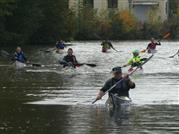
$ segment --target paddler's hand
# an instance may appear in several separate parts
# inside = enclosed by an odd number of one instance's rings
[[[135,84],[130,78],[128,74],[125,74],[123,77],[129,84],[131,88],[135,88]]]
[[[128,80],[130,80],[129,75],[130,74],[124,74],[123,77],[123,79]]]
[[[146,49],[145,49],[140,52],[143,53],[144,53],[148,50]]]
[[[28,64],[32,63],[28,60],[25,62]]]
[[[101,98],[103,97],[105,93],[103,91],[99,91],[99,92],[96,97],[96,101],[97,100],[103,99]]]
[[[122,67],[127,67],[127,65],[123,65]]]

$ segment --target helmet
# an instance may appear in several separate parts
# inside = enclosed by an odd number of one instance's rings
[[[135,54],[139,54],[139,50],[135,50],[131,53]]]

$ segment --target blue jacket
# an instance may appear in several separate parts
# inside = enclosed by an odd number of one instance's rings
[[[23,52],[22,51],[19,53],[15,52],[15,60],[19,61],[20,62],[25,63],[27,60]]]
[[[57,43],[56,46],[56,48],[60,49],[64,49],[65,47],[64,43]]]

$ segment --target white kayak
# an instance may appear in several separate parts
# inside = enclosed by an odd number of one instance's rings
[[[149,49],[147,53],[152,54],[158,53],[157,52],[157,50],[155,49],[150,49],[150,51]]]
[[[16,69],[21,69],[27,66],[26,64],[18,61],[15,61],[14,65]]]
[[[56,52],[56,54],[63,54],[64,53],[64,49],[58,49],[53,52]]]

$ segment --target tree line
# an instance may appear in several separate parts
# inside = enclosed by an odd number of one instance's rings
[[[97,11],[87,6],[83,6],[79,5],[79,11],[75,12],[68,8],[68,0],[4,0],[0,0],[0,44],[5,45],[18,45],[31,44],[35,45],[42,44],[46,44],[48,45],[54,43],[58,40],[62,39],[66,41],[77,40],[102,40],[106,39],[115,40],[137,40],[148,39],[153,36],[159,39],[163,32],[170,31],[172,34],[172,39],[178,39],[179,35],[179,0],[170,0],[170,16],[167,21],[163,22],[154,17],[155,10],[151,11],[150,16],[150,21],[146,23],[142,23],[137,21],[133,14],[126,10],[118,12],[114,11],[110,11],[107,15],[105,11],[99,15]]]

